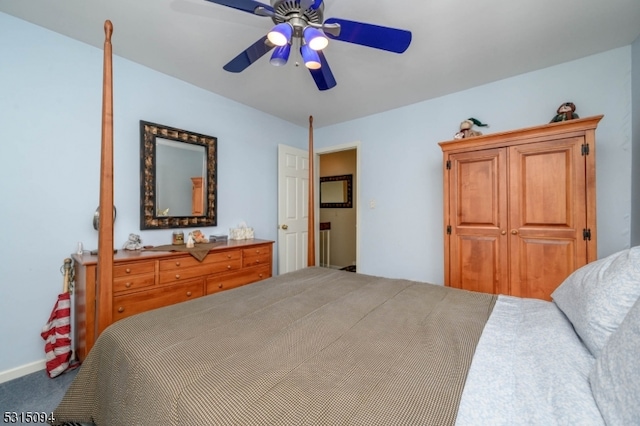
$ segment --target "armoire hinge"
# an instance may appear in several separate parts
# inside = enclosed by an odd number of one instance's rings
[[[446,229],[446,233],[449,235],[451,235],[452,231],[452,229],[451,225],[448,225]]]
[[[448,160],[446,162],[446,169],[449,170],[451,169],[451,162],[452,161]]]
[[[581,151],[583,156],[588,155],[589,155],[589,144],[585,143],[586,144],[582,144]]]
[[[591,239],[591,230],[587,228],[585,229],[583,229],[583,239],[586,241],[590,241]]]

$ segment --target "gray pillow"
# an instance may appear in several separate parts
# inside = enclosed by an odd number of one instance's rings
[[[586,265],[572,273],[551,295],[553,300],[562,312],[568,317],[577,333],[593,355],[597,358],[609,337],[616,330],[640,295],[640,245],[614,254]]]
[[[631,425],[640,423],[640,300],[638,300],[627,315],[618,329],[609,339],[595,365],[590,373],[590,381],[592,392],[602,415],[608,425]]]

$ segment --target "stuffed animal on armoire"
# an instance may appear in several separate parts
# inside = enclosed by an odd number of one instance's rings
[[[575,113],[576,107],[574,103],[570,102],[566,102],[561,104],[559,108],[557,109],[557,113],[550,122],[551,123],[565,121],[579,118],[578,114]]]
[[[478,120],[474,118],[470,118],[463,121],[460,125],[460,131],[454,135],[454,139],[460,139],[482,135],[482,132],[478,131],[472,129],[474,125],[481,127],[488,127],[488,125],[483,123]]]

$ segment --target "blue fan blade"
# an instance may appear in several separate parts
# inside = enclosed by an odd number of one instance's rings
[[[238,55],[223,67],[224,70],[231,72],[238,73],[243,71],[253,63],[270,51],[274,46],[266,43],[267,39],[267,35],[264,36]]]
[[[225,6],[253,14],[255,9],[258,7],[262,7],[272,12],[275,10],[269,5],[263,4],[259,2],[252,0],[206,0],[213,3]]]
[[[317,51],[320,58],[321,66],[319,69],[313,70],[309,70],[319,90],[324,91],[332,88],[336,86],[337,84],[326,59],[322,51]]]
[[[341,28],[339,36],[334,36],[329,33],[325,33],[329,38],[397,53],[404,53],[411,43],[412,35],[410,31],[386,27],[342,19],[330,18],[325,21],[325,24],[339,24]]]
[[[317,10],[323,2],[323,0],[314,0],[312,5],[308,9]]]

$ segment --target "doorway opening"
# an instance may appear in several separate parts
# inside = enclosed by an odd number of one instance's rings
[[[358,143],[334,147],[329,147],[316,151],[317,157],[318,195],[319,199],[316,217],[318,222],[318,266],[357,272],[359,235],[358,230],[358,182],[359,162]],[[329,203],[323,202],[323,182],[327,186],[325,196],[330,193],[331,198]],[[340,194],[336,194],[336,188],[341,189]]]

